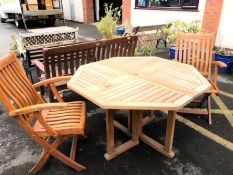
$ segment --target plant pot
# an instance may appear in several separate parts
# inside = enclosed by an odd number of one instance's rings
[[[170,45],[169,48],[169,54],[171,59],[175,59],[175,46]],[[183,60],[184,48],[182,48],[182,62]],[[186,50],[186,55],[188,55],[188,50]],[[179,49],[178,51],[178,60],[179,58]]]
[[[125,30],[123,26],[117,26],[116,29],[115,33],[117,34],[115,35],[123,35],[125,32]]]
[[[175,47],[170,45],[169,46],[169,55],[171,59],[174,59],[175,57]]]
[[[214,57],[215,57],[215,61],[219,61],[223,62],[228,66],[225,68],[220,68],[218,69],[219,73],[226,74],[232,73],[231,72],[231,70],[233,66],[233,56],[230,56],[222,55],[217,52],[215,52]]]

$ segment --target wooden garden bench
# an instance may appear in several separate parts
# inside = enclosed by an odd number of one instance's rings
[[[138,36],[129,36],[125,37],[118,38],[95,41],[85,42],[53,47],[43,49],[43,61],[40,59],[35,59],[31,62],[37,67],[38,80],[41,81],[52,77],[68,75],[73,75],[78,68],[82,65],[89,63],[94,62],[113,57],[119,56],[123,57],[130,56],[134,56],[135,49],[137,44]],[[56,84],[56,86],[60,86],[62,89],[67,88],[62,86],[66,84],[64,81],[63,84]],[[52,96],[50,96],[50,100],[52,100]]]
[[[26,57],[24,65],[24,69],[28,70],[26,71],[29,75],[30,76],[32,81],[33,81],[31,70],[31,68],[35,65],[32,63],[35,59],[36,60],[42,63],[43,63],[43,48],[45,48],[44,46],[40,47],[36,46],[38,47],[31,47],[26,49],[26,52],[25,57]],[[46,46],[46,48],[50,48],[54,47],[70,45],[79,43],[77,42],[72,42],[74,43],[60,44],[52,46]],[[40,72],[40,68],[44,67],[43,66],[39,68],[39,63],[37,67],[36,65],[36,72]]]
[[[27,33],[20,33],[16,35],[16,41],[20,51],[20,55],[22,58],[23,64],[25,71],[32,81],[31,66],[31,60],[36,59],[43,59],[43,47],[51,47],[53,46],[65,44],[77,42],[78,35],[78,31],[77,27],[76,29],[70,27],[64,26],[59,26],[61,27],[57,27],[38,29],[34,29],[30,30],[29,29]]]
[[[131,34],[136,35],[139,37],[139,41],[145,41],[149,42],[154,40],[155,41],[156,39],[156,48],[157,48],[160,42],[161,41],[162,41],[166,49],[167,43],[167,39],[165,34],[163,34],[162,29],[162,28],[167,25],[163,24],[160,24],[162,25],[155,25],[141,26],[133,27]],[[160,37],[158,34],[160,31]],[[126,35],[129,33],[124,34]]]

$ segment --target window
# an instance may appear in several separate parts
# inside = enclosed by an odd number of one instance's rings
[[[136,0],[136,8],[146,8],[157,9],[155,8],[162,9],[194,9],[198,9],[199,0]]]

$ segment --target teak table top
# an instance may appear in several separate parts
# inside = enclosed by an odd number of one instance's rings
[[[80,67],[68,83],[68,87],[104,109],[119,109],[154,110],[177,110],[183,107],[188,103],[211,87],[210,83],[192,66],[185,64],[156,57],[117,57],[84,65]]]

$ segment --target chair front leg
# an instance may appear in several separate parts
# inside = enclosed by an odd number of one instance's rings
[[[32,169],[29,172],[29,174],[36,174],[46,163],[50,156],[50,155],[44,148],[39,159]],[[61,144],[63,143],[63,141],[68,137],[58,137],[52,144],[53,147],[56,148]],[[48,144],[50,139],[48,137],[47,142]]]
[[[26,120],[24,120],[20,117],[16,117],[18,118],[15,118],[17,123],[22,127],[29,136],[49,154],[51,155],[62,162],[63,163],[72,168],[78,171],[81,171],[86,169],[87,168],[71,159],[67,156],[61,152],[53,145],[49,143],[39,136],[29,124]],[[46,157],[42,155],[42,160],[46,158]],[[60,136],[56,137],[59,138],[59,137]]]

